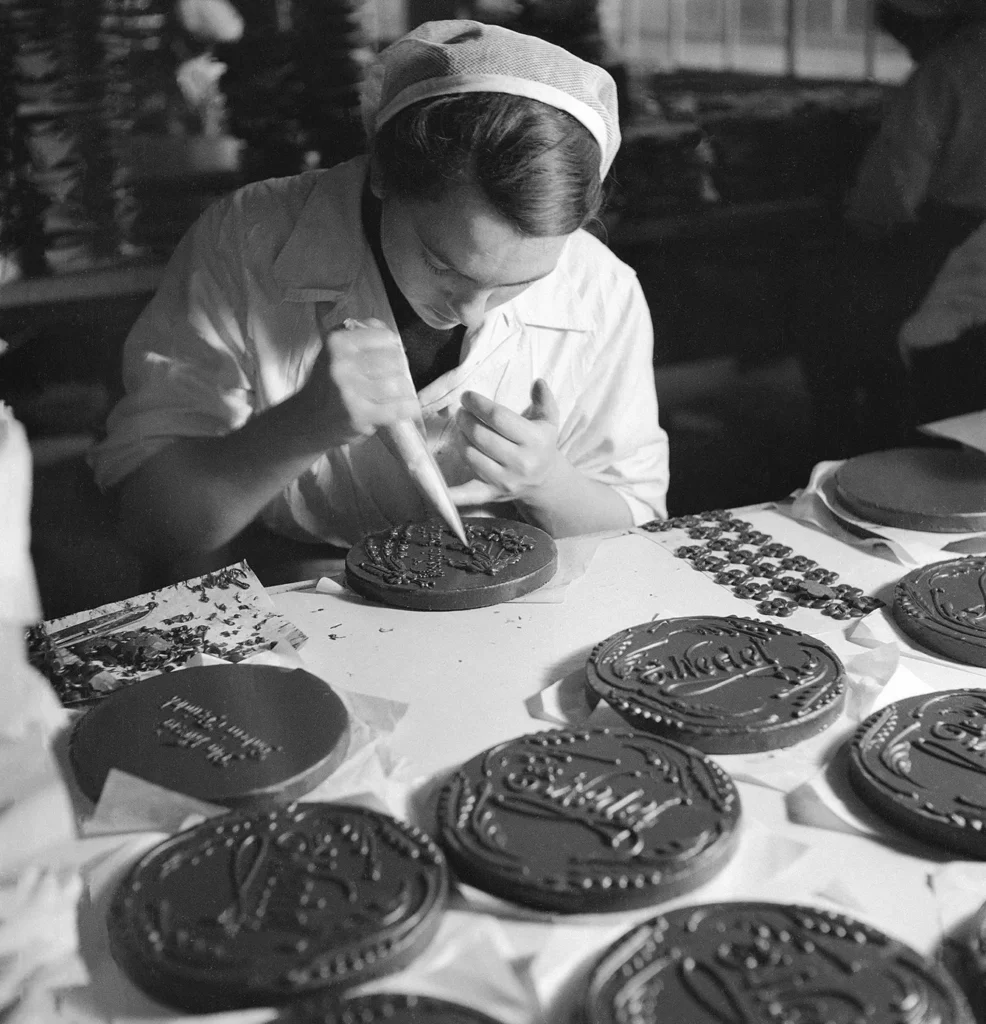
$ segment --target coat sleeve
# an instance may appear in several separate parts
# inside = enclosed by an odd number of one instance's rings
[[[192,227],[174,251],[157,292],[131,330],[123,349],[124,396],[108,417],[105,439],[95,447],[89,458],[100,488],[113,487],[177,437],[218,436],[240,428],[253,412],[250,359],[242,327],[243,286],[236,256],[239,248],[227,203],[212,206]]]
[[[653,363],[653,327],[646,301],[636,276],[628,268],[601,291],[596,309],[596,328],[591,361],[585,377],[585,386],[560,435],[560,448],[572,464],[589,477],[613,487],[627,503],[635,524],[666,516],[666,496],[669,479],[668,439],[659,422]]]

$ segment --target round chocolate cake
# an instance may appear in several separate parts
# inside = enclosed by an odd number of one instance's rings
[[[986,691],[960,689],[907,698],[896,702],[870,715],[857,729],[850,746],[849,777],[855,791],[874,811],[909,834],[957,853],[986,859]]]
[[[931,532],[977,532],[986,529],[986,454],[964,448],[914,447],[885,450],[863,454],[846,460],[835,472],[836,497],[848,510],[866,521],[899,528]]]
[[[322,1000],[305,1000],[286,1009],[277,1018],[279,1024],[499,1024],[494,1019],[470,1007],[423,995],[388,993],[378,993],[350,997],[338,1002]]]
[[[226,665],[183,669],[154,676],[112,693],[79,719],[70,740],[70,761],[82,792],[96,803],[109,771],[114,768],[175,791],[224,806],[243,807],[287,802],[312,790],[338,767],[347,754],[350,718],[341,700],[327,683],[305,670],[256,665]]]
[[[538,589],[551,580],[557,569],[557,549],[550,536],[538,528],[510,520],[491,518],[468,518],[463,521],[470,546],[464,546],[449,529],[437,520],[406,524],[368,535],[350,549],[346,561],[346,584],[364,597],[389,605],[418,610],[456,610],[488,606],[504,602]]]
[[[689,748],[642,733],[599,729],[586,731],[557,730],[523,736],[491,748],[465,763],[447,782],[438,799],[438,837],[458,878],[493,895],[541,910],[565,913],[615,911],[649,905],[690,890],[713,877],[728,861],[736,844],[741,802],[732,780],[719,766]]]
[[[949,965],[964,991],[978,1021],[986,1020],[986,903],[984,903],[963,926],[961,940],[953,944],[948,951],[954,960]]]
[[[806,1022],[836,1024],[974,1024],[966,1001],[946,972],[905,945],[874,928],[842,915],[808,907],[756,902],[738,902],[684,907],[637,925],[609,947],[592,970],[584,995],[583,1020],[592,1024],[754,1024]]]
[[[433,937],[448,891],[447,869],[440,849],[423,833],[383,814],[356,807],[315,803],[291,805],[264,812],[233,812],[205,822],[158,845],[138,861],[114,894],[107,921],[112,957],[137,985],[158,1001],[186,1011],[201,1012],[277,1004],[320,991],[340,990],[406,967]]]
[[[986,557],[967,556],[918,568],[904,576],[894,588],[893,617],[900,628],[919,645],[935,653],[965,664],[986,667]]]
[[[844,669],[839,659],[821,640],[767,621],[734,617],[695,616],[658,620],[630,627],[597,644],[585,666],[589,686],[635,727],[684,742],[708,753],[736,753],[768,750],[789,746],[822,731],[840,716],[845,699]]]

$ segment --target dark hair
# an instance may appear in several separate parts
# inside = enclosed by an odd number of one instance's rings
[[[601,159],[599,146],[588,130],[571,115],[535,100],[501,93],[469,93],[423,101],[404,109],[382,126],[371,145],[382,192],[405,198],[439,200],[454,187],[475,183],[496,212],[529,237],[567,235],[595,219],[601,206],[603,195],[599,172]]]

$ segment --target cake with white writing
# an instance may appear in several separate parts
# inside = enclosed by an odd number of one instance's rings
[[[957,689],[902,699],[870,715],[860,724],[849,746],[849,777],[856,794],[880,816],[910,835],[959,854],[986,859],[986,690]]]
[[[708,753],[737,753],[769,750],[793,745],[823,730],[838,718],[844,705],[846,688],[842,663],[826,644],[808,635],[771,622],[737,617],[694,616],[657,620],[630,627],[597,644],[586,663],[588,686],[635,727],[686,743]]]
[[[111,769],[116,769],[177,792],[230,808],[289,802],[315,788],[335,770],[346,756],[349,738],[349,715],[341,699],[326,682],[306,671],[263,665],[229,665],[189,668],[154,676],[112,693],[77,720],[70,742],[70,761],[82,792],[96,803]]]
[[[986,557],[969,556],[932,564],[913,570],[903,577],[894,588],[893,617],[899,627],[920,646],[945,657],[965,664],[986,667]]]
[[[178,1009],[198,1013],[281,1004],[318,993],[337,992],[405,967],[432,941],[448,894],[448,873],[441,850],[421,831],[378,812],[357,807],[322,803],[302,803],[256,812],[235,811],[208,820],[161,843],[139,859],[115,891],[107,919],[111,953],[124,972],[153,999]]]
[[[528,735],[497,745],[466,762],[445,784],[439,798],[437,835],[459,880],[501,898],[540,910],[564,913],[617,911],[647,906],[686,892],[712,878],[730,859],[736,843],[741,800],[731,779],[720,767],[693,749],[643,733],[595,729],[584,731],[557,730]]]
[[[582,1019],[593,1024],[712,1024],[822,1022],[828,1024],[974,1024],[968,1005],[952,978],[934,962],[877,929],[841,914],[804,906],[757,902],[724,903],[682,907],[634,926],[608,948],[590,971],[582,1001]]]
[[[926,532],[977,532],[986,530],[986,454],[969,448],[951,448],[926,446],[885,450],[867,453],[846,460],[835,471],[835,494],[839,503],[862,520],[882,525]]]
[[[496,1020],[474,1008],[431,996],[390,992],[375,993],[351,996],[340,1001],[316,1000],[304,1000],[285,1009],[277,1018],[278,1024],[500,1024]]]
[[[347,552],[345,583],[361,596],[389,605],[418,610],[454,610],[491,606],[530,593],[552,580],[557,568],[557,550],[551,536],[536,527],[510,520],[474,517],[462,520],[469,545],[465,545],[439,520],[407,523],[387,530],[369,534]]]

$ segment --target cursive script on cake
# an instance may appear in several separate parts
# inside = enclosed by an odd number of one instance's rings
[[[274,745],[230,722],[225,714],[221,714],[174,695],[161,705],[161,710],[174,712],[170,716],[159,721],[155,727],[156,736],[163,744],[193,750],[204,748],[206,761],[217,767],[226,768],[238,761],[247,759],[263,761],[272,754],[283,750],[282,746]]]

